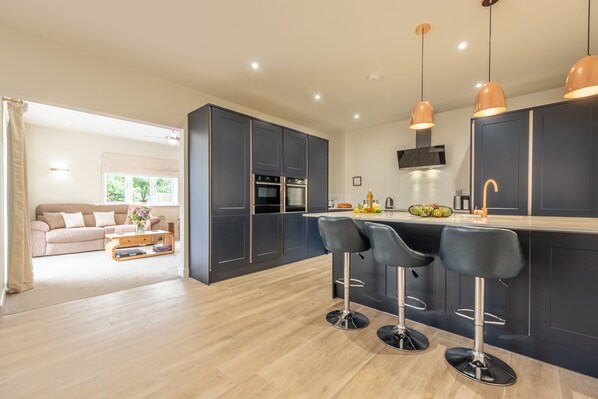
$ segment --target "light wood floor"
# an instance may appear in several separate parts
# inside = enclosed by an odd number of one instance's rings
[[[0,321],[0,398],[7,398],[198,398],[461,398],[598,398],[598,380],[587,377],[502,350],[488,347],[489,352],[500,356],[514,367],[518,374],[517,385],[507,388],[496,388],[469,381],[453,373],[445,364],[444,353],[447,346],[472,345],[470,340],[425,326],[419,326],[432,343],[430,349],[420,354],[402,354],[384,346],[376,337],[377,326],[394,323],[395,317],[367,308],[359,309],[370,318],[370,327],[357,332],[345,332],[333,328],[325,322],[324,315],[341,303],[330,298],[330,255],[207,286],[190,279],[179,279],[8,316]]]

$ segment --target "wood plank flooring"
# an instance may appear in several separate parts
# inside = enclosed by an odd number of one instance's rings
[[[428,336],[432,346],[422,354],[403,354],[386,347],[377,340],[377,326],[394,323],[396,317],[368,308],[356,307],[370,318],[370,327],[356,332],[346,332],[331,328],[323,317],[330,310],[341,306],[341,301],[330,298],[331,256],[323,256],[207,286],[190,279],[179,279],[4,317],[0,322],[0,398],[372,398],[583,398],[598,398],[598,380],[581,375],[496,348],[488,347],[488,352],[497,354],[512,365],[518,373],[518,381],[513,387],[497,388],[472,382],[453,373],[444,362],[444,350],[452,345],[471,346],[471,340],[422,325],[417,327]]]

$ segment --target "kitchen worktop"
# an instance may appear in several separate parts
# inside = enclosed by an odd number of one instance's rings
[[[487,219],[483,219],[479,216],[467,214],[455,214],[446,218],[422,217],[410,215],[408,212],[394,212],[384,211],[378,214],[346,212],[341,214],[334,212],[305,214],[306,217],[330,216],[335,217],[350,217],[356,220],[378,222],[411,223],[416,224],[439,225],[452,225],[481,226],[505,228],[518,230],[539,231],[548,231],[574,233],[594,234],[598,234],[598,218],[551,217],[539,216],[513,216],[489,215]]]

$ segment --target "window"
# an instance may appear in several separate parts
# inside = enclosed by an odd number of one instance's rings
[[[178,187],[178,179],[167,177],[133,176],[118,174],[104,174],[104,197],[106,203],[129,203],[146,202],[151,205],[178,205],[178,199],[177,195]]]

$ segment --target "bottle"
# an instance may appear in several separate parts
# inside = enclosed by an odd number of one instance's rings
[[[373,210],[373,194],[371,189],[370,188],[367,195],[368,203],[368,208],[371,213]]]
[[[454,197],[454,204],[453,209],[457,210],[461,210],[462,208],[462,190],[457,190]]]

